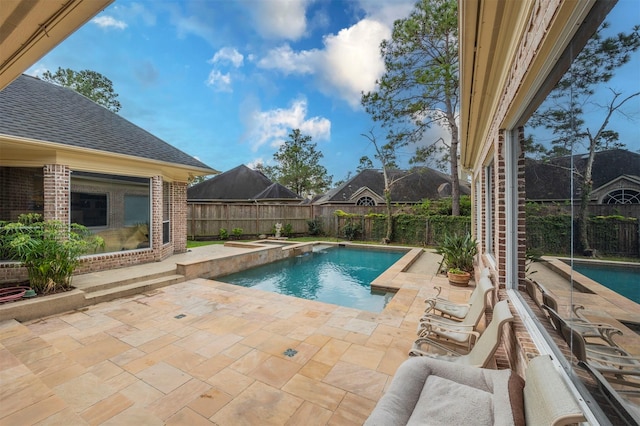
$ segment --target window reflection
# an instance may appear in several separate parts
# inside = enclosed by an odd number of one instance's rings
[[[71,174],[71,221],[86,226],[96,234],[104,239],[104,246],[97,252],[113,252],[127,250],[141,249],[150,247],[149,233],[150,217],[150,179],[126,176],[110,175],[76,171]]]

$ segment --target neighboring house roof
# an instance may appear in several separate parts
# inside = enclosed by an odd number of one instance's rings
[[[391,198],[393,203],[418,203],[425,199],[438,199],[452,195],[450,186],[451,178],[446,174],[429,168],[423,167],[412,171],[396,170],[390,171],[390,178],[396,180],[391,189]],[[369,192],[378,197],[377,203],[384,197],[384,178],[382,170],[368,169],[361,172],[340,186],[331,190],[315,202],[315,204],[342,203],[356,204],[359,197],[364,196]],[[460,183],[460,195],[470,195],[470,188],[464,183]]]
[[[248,201],[272,199],[289,199],[302,200],[299,196],[280,184],[274,183],[263,174],[244,165],[240,165],[232,169],[200,183],[188,189],[187,194],[188,201]]]
[[[273,183],[268,187],[258,194],[252,197],[257,200],[266,199],[302,199],[297,194],[282,185],[278,183]]]
[[[572,156],[566,156],[545,160],[525,159],[525,188],[527,200],[542,201],[562,201],[569,200],[571,187],[570,182],[571,175],[570,171]],[[595,154],[592,173],[593,189],[600,188],[623,175],[640,178],[640,154],[625,150],[617,149],[598,152]],[[585,168],[588,157],[586,153],[573,156],[574,168],[581,173]],[[579,198],[581,177],[574,174],[576,181],[574,185],[574,199]]]
[[[212,173],[217,172],[192,156],[185,153],[107,109],[71,89],[40,80],[23,74],[0,92],[0,135],[22,138],[129,156],[191,167]]]

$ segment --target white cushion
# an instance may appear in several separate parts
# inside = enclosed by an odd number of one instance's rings
[[[470,386],[462,384],[431,374],[427,379],[415,408],[406,426],[431,425],[494,425],[492,394],[483,390]]]

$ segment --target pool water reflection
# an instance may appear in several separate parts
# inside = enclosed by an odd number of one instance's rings
[[[375,312],[381,312],[394,294],[371,292],[371,282],[406,254],[406,251],[369,250],[363,248],[325,247],[300,256],[271,263],[215,279],[219,281],[282,294]]]

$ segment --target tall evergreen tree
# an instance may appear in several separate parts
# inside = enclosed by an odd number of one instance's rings
[[[316,149],[316,144],[312,142],[311,136],[301,134],[300,129],[293,129],[289,135],[289,139],[284,143],[274,155],[276,165],[262,168],[267,175],[274,177],[276,181],[288,188],[300,196],[310,196],[322,193],[330,187],[332,179],[325,167],[320,164],[323,154]]]
[[[362,104],[368,113],[387,130],[385,147],[396,152],[408,145],[422,142],[426,130],[436,124],[449,131],[450,139],[446,155],[449,161],[452,184],[452,215],[460,215],[459,199],[458,156],[459,132],[457,123],[459,104],[458,16],[457,18],[457,0],[419,0],[410,16],[395,22],[391,40],[385,40],[381,45],[381,54],[384,59],[386,71],[377,83],[377,90],[362,95]],[[435,154],[446,141],[439,138],[419,148],[417,154],[424,159]]]

